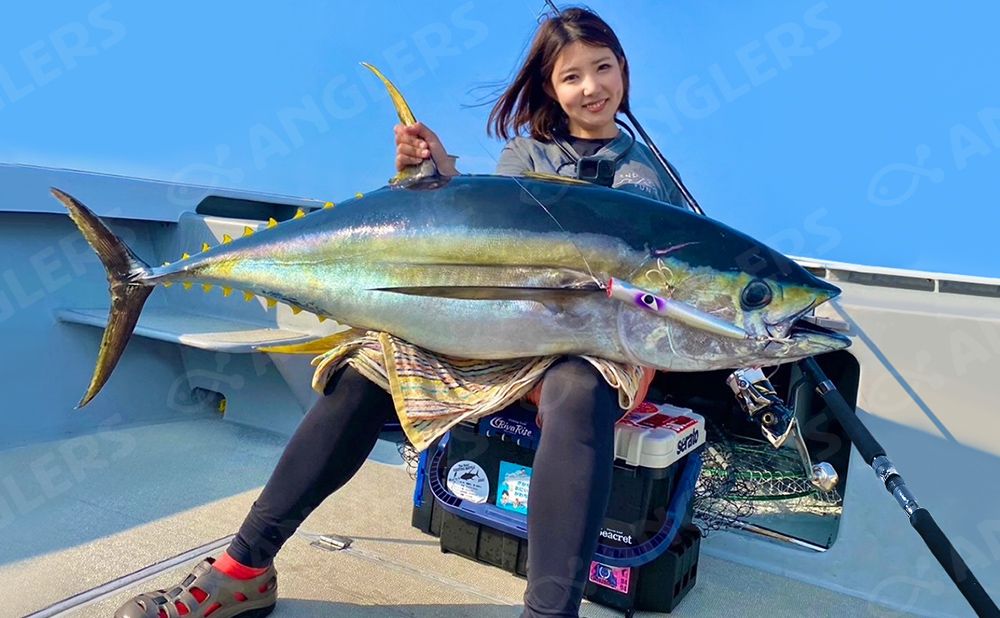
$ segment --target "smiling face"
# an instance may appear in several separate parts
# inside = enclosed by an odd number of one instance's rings
[[[614,119],[622,100],[624,89],[621,64],[610,48],[590,46],[580,42],[573,42],[565,47],[556,59],[550,82],[552,94],[567,116],[569,133],[573,136],[587,138],[613,138],[619,133]]]

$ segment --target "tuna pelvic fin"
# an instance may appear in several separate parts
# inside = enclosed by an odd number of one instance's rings
[[[117,364],[136,325],[143,306],[155,284],[145,281],[151,274],[149,267],[132,252],[95,214],[74,198],[56,188],[51,188],[53,195],[65,205],[72,219],[98,256],[107,271],[111,296],[111,305],[107,326],[103,334],[96,366],[89,386],[84,396],[76,407],[82,408],[97,394],[106,382]]]
[[[375,74],[383,83],[389,94],[401,123],[406,126],[416,125],[416,120],[409,106],[402,95],[392,82],[387,78],[374,66],[365,62],[360,63]],[[399,172],[389,181],[389,185],[396,185],[407,186],[415,182],[429,178],[434,178],[440,175],[433,158],[427,158],[419,165],[410,166]]]

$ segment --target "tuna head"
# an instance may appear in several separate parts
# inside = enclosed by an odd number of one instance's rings
[[[790,259],[741,233],[704,217],[690,220],[682,233],[671,234],[675,244],[653,251],[633,278],[635,303],[623,302],[617,319],[622,344],[633,358],[642,363],[670,369],[694,371],[779,364],[849,347],[849,338],[802,320],[813,308],[841,294],[838,288],[815,276]],[[627,293],[616,295],[627,301]],[[644,300],[641,291],[651,292]]]

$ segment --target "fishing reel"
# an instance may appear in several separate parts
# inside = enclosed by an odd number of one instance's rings
[[[820,490],[828,492],[833,490],[839,482],[838,474],[828,462],[813,464],[797,421],[793,413],[775,391],[773,386],[760,368],[746,368],[735,371],[725,380],[734,393],[742,409],[747,413],[748,417],[760,427],[763,435],[775,449],[781,448],[791,437],[800,456],[803,467],[812,484]]]

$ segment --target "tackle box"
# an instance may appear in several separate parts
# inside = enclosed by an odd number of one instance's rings
[[[700,449],[705,439],[704,419],[688,409],[644,403],[619,421],[615,430],[615,458],[611,497],[585,593],[590,600],[626,611],[670,611],[693,586],[696,580],[700,533],[691,523],[691,494],[700,466]],[[531,409],[514,406],[487,418],[457,425],[440,444],[422,453],[418,467],[411,524],[425,532],[439,536],[442,551],[455,553],[526,576],[527,547],[526,520],[533,459],[541,434]]]

